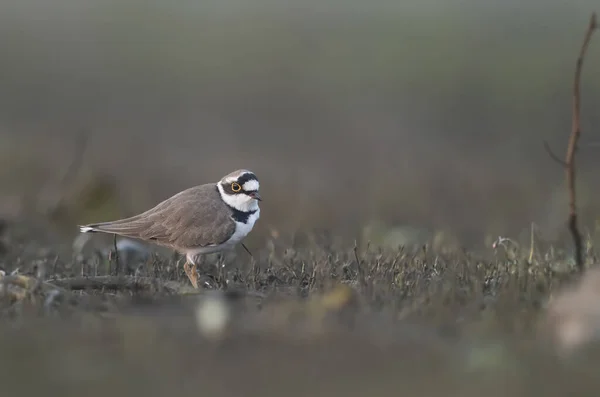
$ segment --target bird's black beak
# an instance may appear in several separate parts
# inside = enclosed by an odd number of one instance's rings
[[[257,192],[252,192],[247,194],[249,195],[249,196],[256,200],[261,201],[262,201],[262,199],[259,193]]]

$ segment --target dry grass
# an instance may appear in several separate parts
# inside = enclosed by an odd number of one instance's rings
[[[96,266],[97,277],[89,279],[90,264],[99,259],[87,256],[65,261],[31,236],[26,240],[9,226],[3,241],[10,241],[3,263],[8,274],[2,279],[0,384],[9,395],[132,395],[203,395],[220,396],[251,395],[308,395],[321,396],[396,395],[400,391],[414,395],[562,395],[593,390],[599,386],[589,360],[594,360],[593,343],[586,345],[585,354],[577,351],[563,358],[542,315],[547,299],[574,269],[573,265],[551,266],[556,259],[537,250],[532,263],[526,261],[530,249],[509,250],[507,245],[498,246],[495,259],[484,260],[465,252],[439,254],[426,250],[379,250],[374,248],[345,246],[317,236],[297,247],[281,238],[268,241],[264,248],[253,252],[255,261],[241,255],[225,258],[226,267],[209,264],[202,269],[205,290],[193,291],[184,283],[183,271],[172,258],[154,255],[132,276],[106,274],[107,266]],[[10,275],[12,265],[22,253],[18,274]]]
[[[0,357],[0,389],[5,395],[110,396],[361,396],[365,395],[472,396],[590,395],[600,387],[597,372],[600,314],[596,309],[599,282],[594,270],[564,293],[560,290],[576,271],[572,253],[555,244],[564,240],[564,190],[539,143],[561,136],[568,109],[554,97],[568,84],[558,78],[570,61],[575,16],[553,8],[542,21],[537,9],[519,22],[495,12],[466,20],[458,7],[453,19],[435,18],[435,35],[421,35],[427,24],[407,13],[341,23],[296,14],[290,29],[287,16],[221,21],[208,14],[166,20],[161,8],[127,14],[137,1],[122,6],[49,14],[43,23],[14,7],[4,19],[7,87],[1,123],[0,220],[12,219],[0,232]],[[140,261],[91,249],[73,252],[73,225],[133,214],[188,186],[209,181],[242,166],[257,172],[264,187],[265,215],[248,240],[254,259],[242,252],[212,259],[201,270],[201,290],[190,289],[177,258],[159,252]],[[596,264],[594,229],[597,209],[593,167],[582,167],[577,202],[584,236],[586,269]],[[91,139],[87,149],[76,139],[82,128]],[[598,80],[591,77],[589,95],[598,96]],[[539,228],[524,226],[524,218],[541,224]],[[462,245],[486,249],[476,253],[461,249]],[[409,228],[406,224],[427,226],[428,232]],[[490,247],[497,235],[508,233],[515,239],[500,238]],[[472,47],[481,50],[474,64]],[[541,28],[531,29],[531,17]],[[369,240],[387,249],[367,245]]]

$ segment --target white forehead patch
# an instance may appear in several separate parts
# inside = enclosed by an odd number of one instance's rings
[[[256,180],[252,180],[245,182],[243,185],[243,190],[246,191],[258,191],[259,189],[259,182]]]

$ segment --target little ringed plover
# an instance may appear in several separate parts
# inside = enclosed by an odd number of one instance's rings
[[[196,268],[196,256],[230,249],[247,236],[260,216],[260,209],[258,203],[261,199],[259,192],[259,182],[255,174],[249,170],[241,169],[224,176],[219,182],[205,184],[189,188],[165,200],[154,207],[140,214],[124,219],[80,226],[80,232],[103,232],[146,241],[173,249],[186,256],[185,273],[194,287],[198,289]]]

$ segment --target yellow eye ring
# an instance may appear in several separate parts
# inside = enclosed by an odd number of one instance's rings
[[[242,188],[241,185],[236,182],[234,182],[231,184],[231,188],[233,192],[237,192],[241,191]]]

